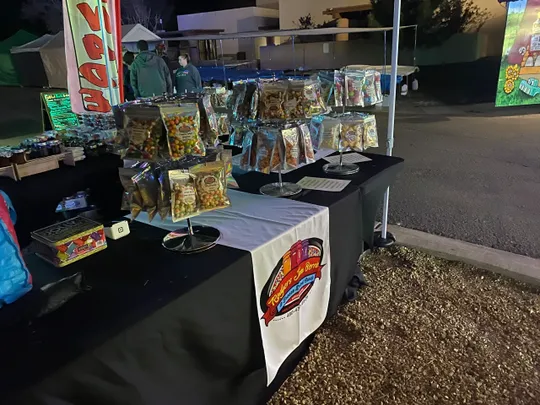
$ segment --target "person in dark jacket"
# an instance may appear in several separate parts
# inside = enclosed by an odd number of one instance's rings
[[[179,61],[180,67],[176,70],[175,77],[175,84],[176,92],[179,94],[194,92],[198,92],[202,91],[202,83],[200,74],[196,67],[190,63],[190,58],[188,54],[181,54],[179,57]]]
[[[123,57],[123,69],[124,91],[124,99],[128,101],[133,100],[135,98],[133,89],[131,85],[130,74],[130,67],[133,63],[135,57],[133,53],[127,50]]]
[[[163,59],[156,54],[148,51],[148,42],[141,40],[136,44],[140,52],[135,59],[131,67],[131,72],[130,77],[135,97],[149,97],[162,95],[166,93],[172,93],[172,82],[169,69]]]

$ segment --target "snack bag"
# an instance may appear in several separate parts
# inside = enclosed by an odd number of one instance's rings
[[[136,219],[136,218],[143,209],[142,197],[138,189],[132,179],[144,169],[140,168],[134,167],[132,168],[119,168],[119,177],[124,190],[121,209],[126,210],[131,212],[132,220]]]
[[[325,112],[327,108],[327,106],[321,95],[321,89],[320,85],[318,81],[309,80],[304,83],[304,89],[303,94],[304,100],[304,116],[308,118],[312,117],[312,116],[321,114]]]
[[[199,135],[200,121],[199,111],[196,104],[186,104],[181,106],[165,106],[161,107],[161,113],[167,132],[167,141],[171,158],[175,159],[179,159],[186,155],[190,155],[205,156],[205,147]]]
[[[259,109],[259,101],[260,97],[259,92],[259,87],[257,83],[255,83],[255,87],[251,100],[250,112],[249,119],[254,120],[256,120],[258,115]]]
[[[315,162],[315,155],[313,147],[310,129],[307,124],[303,123],[298,128],[299,133],[300,137],[301,163],[309,164]]]
[[[157,208],[161,219],[164,220],[168,217],[171,212],[171,199],[170,182],[168,177],[168,173],[171,168],[170,162],[165,162],[156,168],[156,176],[158,184]]]
[[[364,125],[363,132],[363,149],[365,150],[368,148],[374,148],[378,147],[378,134],[375,115],[367,114],[365,115],[363,125]]]
[[[319,149],[325,149],[338,150],[339,148],[340,137],[341,127],[341,121],[337,118],[324,116],[321,124],[321,128],[319,138]]]
[[[363,72],[346,72],[345,77],[345,85],[346,89],[345,100],[345,106],[353,106],[364,107],[364,96],[365,76]]]
[[[363,137],[364,121],[363,117],[359,116],[350,116],[342,119],[341,124],[340,141],[339,150],[343,152],[352,150],[361,152],[363,150],[362,145]]]
[[[236,124],[234,125],[233,126],[233,130],[231,135],[229,139],[229,145],[238,147],[242,147],[245,134],[249,131],[249,129],[246,125],[242,124]]]
[[[244,134],[243,138],[242,147],[242,153],[240,163],[240,168],[243,170],[250,170],[254,163],[254,159],[252,159],[252,155],[253,141],[254,135],[252,131],[248,129]]]
[[[241,101],[238,106],[238,110],[237,119],[249,119],[251,116],[251,112],[253,105],[252,101],[254,96],[257,91],[258,86],[256,80],[248,80],[245,85],[246,89],[244,97]]]
[[[283,160],[283,164],[282,168],[285,170],[294,169],[298,167],[300,163],[300,151],[299,136],[299,132],[297,127],[281,130],[281,135],[283,140],[284,150]]]
[[[230,201],[227,195],[225,168],[223,162],[214,162],[209,164],[198,165],[190,168],[190,172],[195,178],[195,186],[201,209],[201,211],[208,211],[223,208],[230,206]]]
[[[212,95],[212,100],[211,98],[212,103],[215,108],[225,108],[227,104],[227,100],[228,98],[232,93],[233,92],[229,91],[224,87],[217,87],[219,88],[215,88],[215,92]]]
[[[326,105],[335,105],[334,92],[334,78],[332,72],[320,72],[314,77],[319,80],[321,89],[321,96]]]
[[[257,171],[267,174],[269,174],[271,170],[271,161],[276,143],[275,133],[269,130],[264,128],[260,128],[255,134],[257,141],[256,143],[257,147],[255,163],[254,168]]]
[[[365,106],[369,106],[377,104],[383,101],[381,88],[380,77],[380,73],[374,70],[368,70],[365,74],[365,80],[363,90],[364,102]]]
[[[334,96],[335,106],[342,107],[344,104],[345,94],[344,96],[345,82],[345,78],[343,73],[338,70],[334,70]]]
[[[139,191],[142,201],[142,209],[147,212],[150,223],[155,216],[158,210],[157,206],[159,185],[155,177],[153,168],[149,166],[140,173],[133,177],[133,182]]]
[[[287,82],[283,81],[277,81],[273,82],[260,82],[260,109],[259,113],[261,119],[285,119],[286,115],[284,107],[284,104],[287,92],[288,86]]]
[[[297,119],[305,117],[309,109],[308,102],[305,98],[304,93],[304,86],[305,82],[302,80],[290,80],[288,89],[285,97],[284,106],[285,117],[288,119]]]
[[[124,117],[125,123],[125,134],[128,140],[128,147],[125,151],[124,158],[138,160],[155,160],[159,157],[160,151],[160,142],[162,134],[162,125],[158,109],[154,108],[138,106],[126,109]]]
[[[228,149],[224,149],[220,151],[219,156],[219,160],[223,162],[225,169],[225,173],[226,177],[228,177],[232,175],[233,166],[232,161],[232,150]]]
[[[228,135],[230,134],[230,124],[229,120],[228,115],[227,113],[221,113],[217,115],[218,119],[218,132],[219,136]]]
[[[194,176],[185,170],[171,170],[168,174],[170,183],[171,197],[171,208],[172,220],[174,223],[198,214],[197,194],[195,186]]]
[[[311,135],[312,144],[315,149],[319,149],[320,147],[320,138],[322,134],[322,124],[324,117],[322,116],[316,116],[311,119],[309,126],[309,128]]]
[[[218,139],[219,132],[219,128],[217,116],[213,108],[211,103],[210,96],[206,94],[200,101],[199,105],[201,113],[201,122],[204,121],[205,125],[205,130],[200,132],[202,138],[206,145],[212,146],[215,145]]]
[[[243,118],[242,113],[243,113],[242,108],[244,104],[246,96],[247,89],[247,85],[245,81],[241,80],[239,81],[233,82],[233,93],[231,102],[232,104],[227,107],[232,110],[232,114],[233,118],[239,120]]]

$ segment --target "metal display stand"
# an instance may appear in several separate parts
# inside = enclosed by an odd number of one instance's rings
[[[192,226],[190,218],[187,218],[187,227],[176,230],[166,235],[162,242],[162,246],[168,250],[184,254],[194,254],[209,250],[215,246],[221,237],[221,232],[217,229],[212,227],[201,225]]]
[[[340,156],[339,163],[328,163],[323,166],[323,170],[328,174],[343,176],[350,175],[354,174],[359,172],[359,166],[355,164],[343,164],[343,154],[340,150]]]
[[[303,190],[300,186],[294,183],[287,182],[283,182],[281,168],[278,171],[278,182],[270,183],[265,185],[260,188],[260,193],[264,195],[275,197],[291,197],[299,194]]]

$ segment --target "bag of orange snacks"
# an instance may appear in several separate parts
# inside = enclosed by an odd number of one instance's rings
[[[200,116],[198,108],[196,104],[188,104],[180,106],[160,106],[161,115],[167,132],[167,142],[171,159],[180,159],[186,155],[205,156],[205,147],[199,135],[200,123]]]

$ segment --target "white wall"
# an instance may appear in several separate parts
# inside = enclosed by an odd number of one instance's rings
[[[265,26],[270,25],[278,21],[279,15],[278,10],[258,7],[241,8],[177,16],[178,30],[211,29],[221,29],[228,33],[252,31],[257,31],[260,26]],[[253,39],[247,40],[223,40],[224,54],[235,54],[240,51],[246,52],[248,59],[257,57],[255,45]]]

